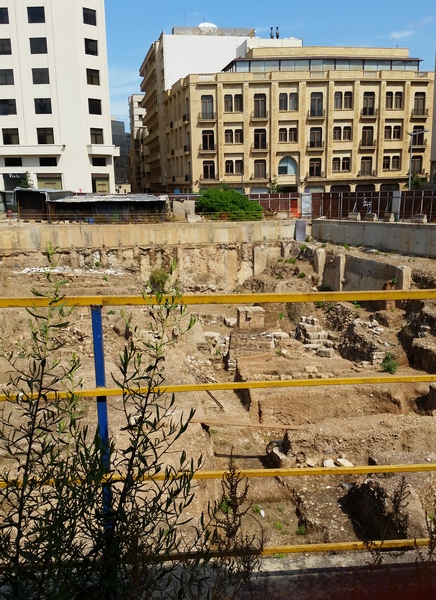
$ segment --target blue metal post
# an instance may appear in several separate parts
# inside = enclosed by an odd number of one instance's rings
[[[91,311],[95,373],[96,387],[106,388],[103,336],[102,319],[102,307],[97,305],[91,305]],[[104,473],[110,472],[110,455],[107,398],[105,395],[97,396],[98,431],[101,445],[101,459]],[[111,505],[112,497],[110,485],[103,485],[103,511],[104,515],[108,515],[111,510]],[[111,526],[107,523],[107,527]]]

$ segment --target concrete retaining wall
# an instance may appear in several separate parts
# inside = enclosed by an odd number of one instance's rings
[[[295,220],[280,221],[262,221],[238,223],[228,222],[173,223],[153,224],[120,224],[116,225],[78,224],[62,224],[30,223],[11,221],[4,221],[0,226],[0,253],[15,251],[29,251],[46,248],[48,242],[61,249],[76,248],[111,248],[158,245],[194,245],[254,243],[275,241],[285,239],[294,239]]]
[[[415,255],[436,258],[436,224],[397,223],[337,221],[320,219],[312,221],[312,235],[318,241],[380,249],[382,251],[397,251],[402,254]]]

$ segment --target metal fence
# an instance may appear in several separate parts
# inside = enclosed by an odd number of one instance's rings
[[[107,404],[107,397],[120,395],[120,388],[107,388],[104,362],[105,350],[103,340],[102,309],[108,307],[157,304],[156,298],[139,296],[85,296],[63,298],[62,303],[68,306],[89,306],[91,311],[96,384],[96,388],[80,390],[81,397],[95,397],[97,404],[97,418],[103,448],[108,439],[109,431]],[[332,302],[356,300],[362,301],[436,299],[436,290],[388,290],[390,291],[350,292],[321,292],[274,294],[186,295],[179,300],[181,304],[190,305],[213,304],[247,304],[293,302]],[[362,377],[301,380],[253,381],[198,384],[188,385],[165,385],[165,392],[174,393],[236,389],[275,388],[344,385],[383,384],[390,385],[396,382],[436,382],[436,375],[405,375]],[[436,464],[431,463],[423,464],[401,464],[342,467],[252,469],[239,471],[241,475],[248,478],[261,477],[288,477],[333,475],[340,477],[348,474],[422,472],[436,471]],[[325,543],[271,546],[265,547],[261,554],[265,555],[286,554],[306,552],[322,552],[364,550],[369,547],[365,542],[350,541],[338,543]],[[428,545],[429,538],[371,541],[371,547],[405,549]],[[0,309],[21,307],[46,306],[52,301],[48,298],[41,297],[29,298],[0,298]],[[223,471],[200,471],[195,474],[194,479],[222,479]],[[102,456],[104,470],[108,471],[107,456]],[[56,397],[54,392],[47,395],[47,400]],[[208,417],[202,417],[201,422],[208,424]],[[0,394],[0,401],[8,400],[6,396]],[[242,423],[233,423],[234,427],[242,427]],[[0,487],[7,485],[0,480]],[[226,422],[226,428],[233,425]],[[262,428],[262,422],[257,427]],[[55,394],[61,396],[63,392]]]

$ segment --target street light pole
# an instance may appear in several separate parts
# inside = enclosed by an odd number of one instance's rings
[[[407,133],[410,137],[409,156],[409,169],[408,186],[408,190],[411,191],[412,168],[412,160],[413,146],[414,136],[421,134],[423,134],[430,131],[429,129],[424,129],[420,130],[411,132],[407,132]]]

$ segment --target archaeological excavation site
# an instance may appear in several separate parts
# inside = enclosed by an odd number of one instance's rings
[[[177,393],[174,408],[176,416],[196,410],[182,444],[190,456],[203,458],[203,470],[225,470],[232,455],[238,469],[336,469],[333,475],[255,477],[248,481],[252,532],[262,531],[266,546],[421,538],[427,537],[429,520],[436,510],[436,478],[434,472],[341,474],[341,470],[353,466],[436,463],[435,435],[436,387],[430,379],[436,372],[436,305],[434,299],[390,300],[359,300],[359,292],[374,290],[430,290],[436,288],[436,265],[431,258],[368,247],[319,241],[308,234],[302,242],[280,236],[274,240],[201,244],[153,244],[124,247],[71,247],[57,250],[53,275],[63,281],[66,296],[140,296],[153,273],[167,271],[173,259],[177,263],[173,277],[196,324],[184,335],[168,331],[178,341],[166,351],[165,385],[268,381],[268,386]],[[47,288],[46,259],[42,249],[15,251],[3,251],[0,264],[0,282],[3,298],[30,297],[34,289],[44,294]],[[103,329],[108,387],[119,371],[119,355],[134,330],[146,331],[149,308],[141,306],[103,308]],[[63,355],[76,351],[81,359],[80,376],[83,389],[95,387],[92,338],[89,306],[76,306],[64,335]],[[2,353],[0,374],[2,390],[7,389],[11,374],[3,353],[29,340],[28,316],[24,308],[15,307],[0,310]],[[219,493],[219,481],[199,481],[195,502],[188,508],[193,514]],[[124,427],[115,396],[109,399],[109,432],[117,444],[123,444]],[[95,427],[95,398],[82,398],[86,423]],[[324,300],[323,292],[354,291],[355,300]],[[276,301],[276,294],[300,294],[304,301]],[[239,303],[238,296],[264,295],[265,301]],[[211,298],[210,303],[189,305],[190,294]],[[234,301],[224,304],[211,301],[219,294],[231,294]],[[347,379],[379,378],[376,383],[347,383]],[[407,382],[392,382],[397,375],[407,376]],[[298,385],[280,387],[280,383],[298,381]]]

